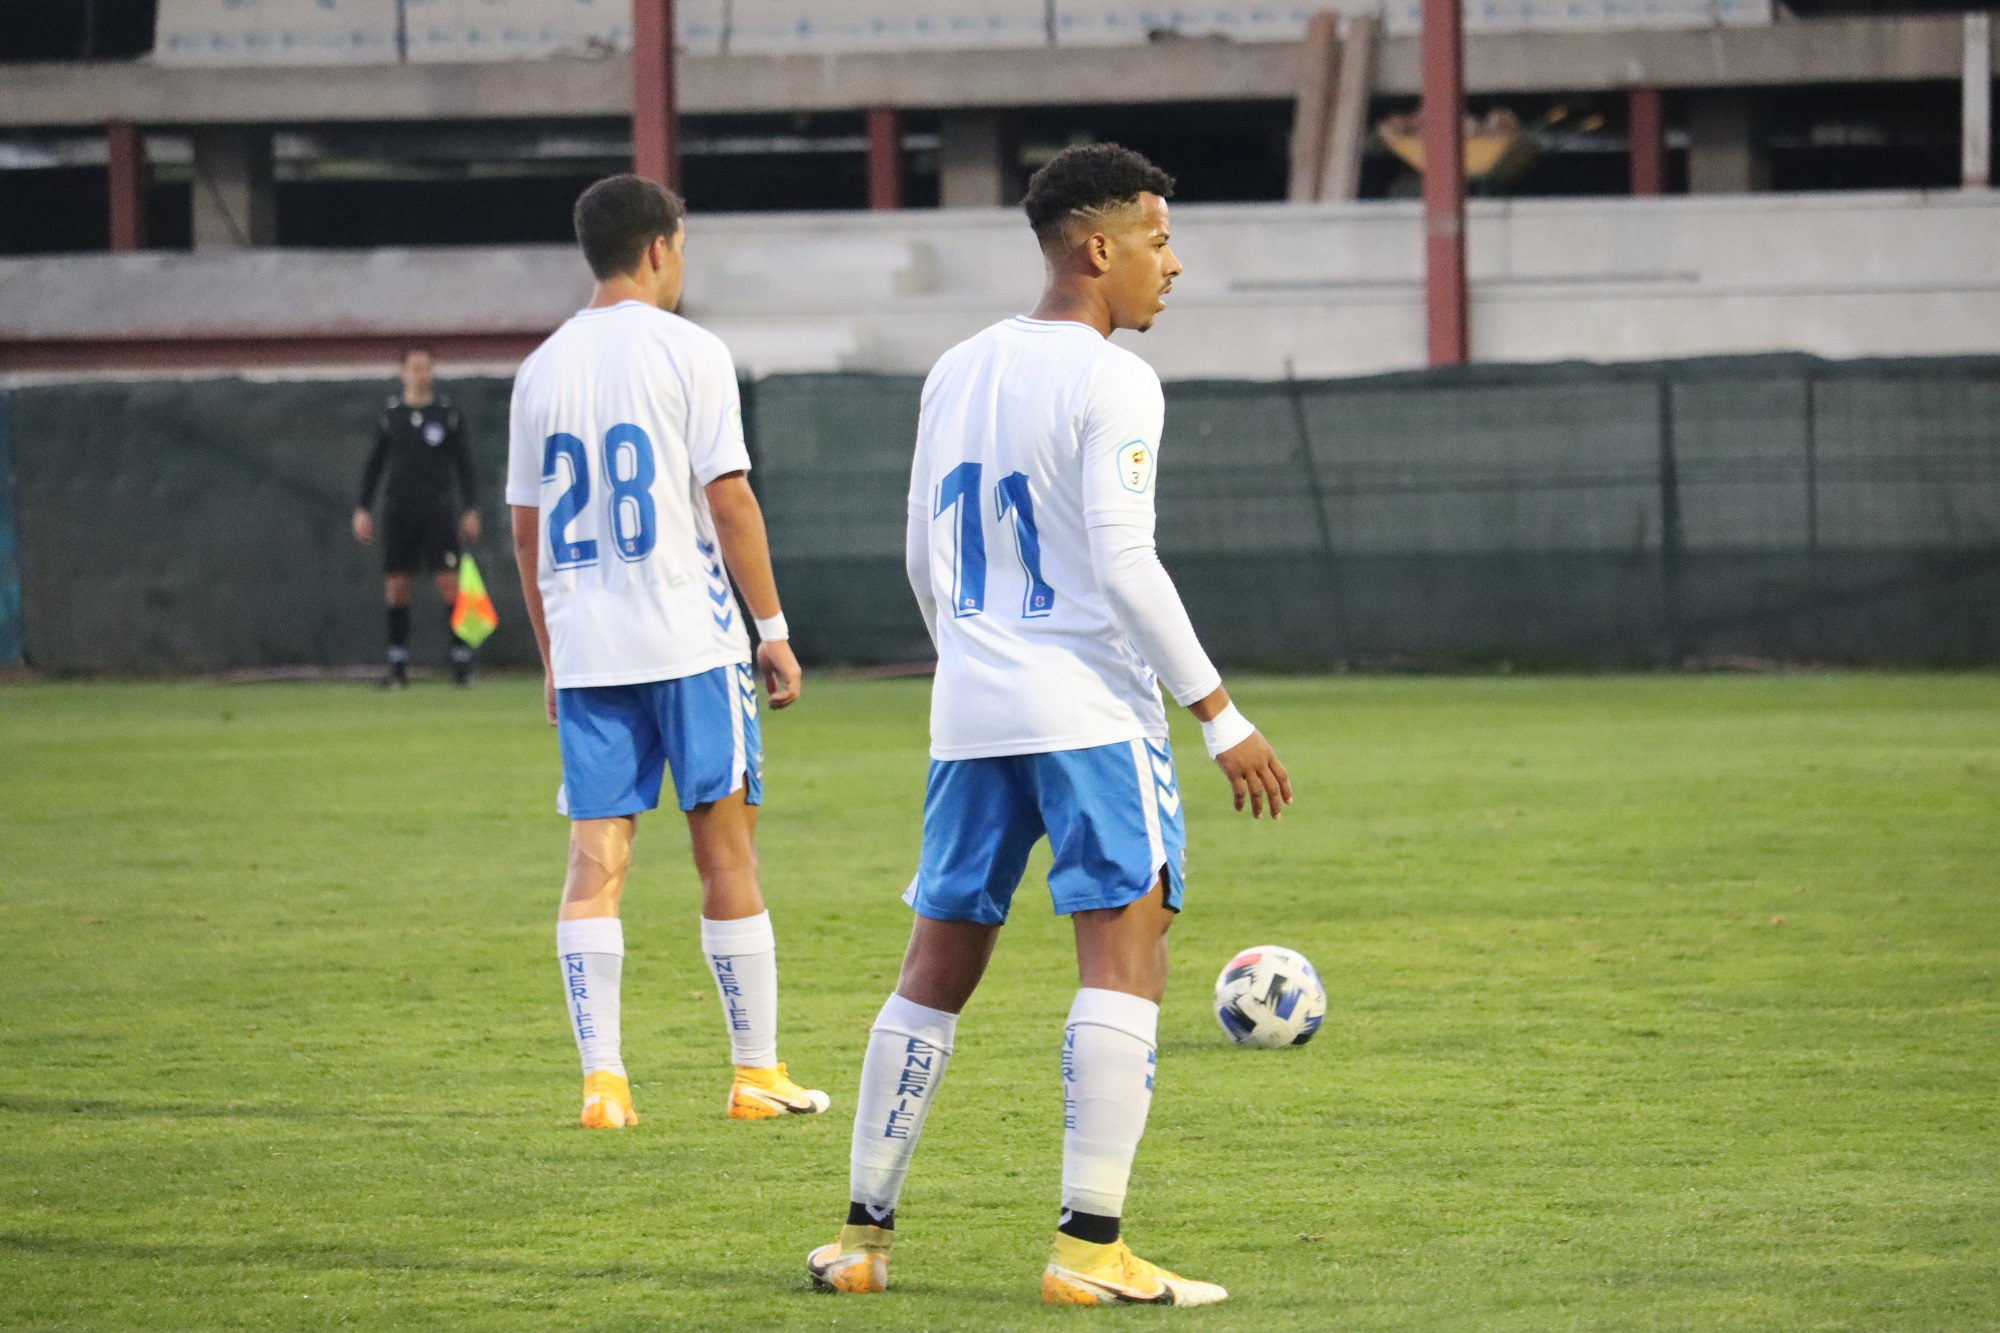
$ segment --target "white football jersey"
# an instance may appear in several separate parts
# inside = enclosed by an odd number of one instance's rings
[[[1168,734],[1156,678],[1113,617],[1093,571],[1087,531],[1100,523],[1154,527],[1156,460],[1165,407],[1158,376],[1143,360],[1081,324],[1016,317],[990,327],[947,352],[930,372],[923,393],[909,500],[912,517],[923,519],[930,581],[936,599],[938,667],[932,695],[932,757],[945,760],[1078,749]]]
[[[704,487],[719,476],[749,469],[734,366],[726,346],[711,333],[675,315],[633,300],[575,314],[521,364],[511,403],[507,502],[540,508],[539,577],[557,687],[572,688],[676,679],[751,660],[749,641],[724,567]]]

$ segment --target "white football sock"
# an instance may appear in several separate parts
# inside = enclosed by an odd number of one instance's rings
[[[1065,1032],[1062,1061],[1065,1116],[1062,1209],[1113,1217],[1122,1216],[1130,1171],[1152,1102],[1159,1006],[1139,997],[1104,989],[1082,988],[1075,997]]]
[[[624,947],[621,920],[614,917],[558,921],[557,945],[572,1026],[585,1075],[603,1070],[625,1078],[620,1049],[620,990]]]
[[[768,911],[752,917],[721,921],[701,919],[701,944],[716,983],[731,1044],[734,1065],[767,1069],[777,1064],[776,1039],[778,1010],[775,938]]]
[[[958,1015],[926,1007],[892,993],[873,1024],[862,1071],[851,1149],[850,1200],[865,1206],[877,1219],[886,1218],[895,1208],[922,1125],[946,1067],[953,1046]]]

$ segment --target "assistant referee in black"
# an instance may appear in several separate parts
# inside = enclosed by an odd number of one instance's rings
[[[434,359],[428,348],[406,349],[401,360],[402,393],[388,399],[378,420],[375,444],[367,462],[352,528],[357,542],[370,545],[376,533],[371,511],[379,487],[383,497],[382,521],[389,670],[381,685],[400,690],[408,681],[411,581],[418,572],[431,573],[448,613],[457,596],[460,547],[477,542],[480,532],[472,467],[461,415],[448,399],[433,392]],[[454,682],[462,688],[470,683],[473,648],[453,635],[450,653]]]

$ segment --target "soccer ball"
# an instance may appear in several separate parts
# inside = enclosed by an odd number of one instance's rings
[[[1242,951],[1228,962],[1215,982],[1215,1012],[1218,1022],[1231,1040],[1242,1047],[1271,1048],[1306,1044],[1320,1027],[1328,1004],[1324,988],[1311,963],[1296,951],[1276,946],[1260,946]]]

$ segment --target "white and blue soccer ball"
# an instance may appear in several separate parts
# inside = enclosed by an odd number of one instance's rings
[[[1327,1007],[1326,991],[1311,963],[1296,951],[1277,946],[1260,946],[1238,952],[1224,967],[1215,985],[1215,1015],[1224,1032],[1240,1047],[1273,1048],[1306,1044],[1321,1026]]]

